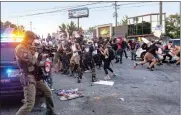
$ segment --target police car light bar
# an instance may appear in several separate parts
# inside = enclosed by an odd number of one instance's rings
[[[1,42],[21,42],[23,39],[24,38],[1,38]]]

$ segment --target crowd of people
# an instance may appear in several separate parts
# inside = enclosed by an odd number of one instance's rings
[[[25,97],[23,105],[18,111],[15,115],[27,115],[31,111],[35,104],[36,88],[38,88],[42,91],[44,95],[47,108],[46,115],[57,115],[54,110],[54,105],[51,91],[44,81],[44,79],[42,76],[42,72],[38,72],[41,70],[39,65],[41,60],[45,59],[48,57],[53,57],[53,61],[55,70],[56,73],[60,71],[64,74],[70,76],[74,76],[78,78],[78,83],[80,83],[84,72],[92,72],[92,82],[97,81],[96,74],[96,70],[103,67],[105,74],[105,80],[111,79],[110,78],[108,70],[113,74],[111,76],[116,76],[115,71],[110,67],[112,61],[115,60],[115,63],[119,63],[122,64],[123,62],[122,58],[124,53],[126,58],[128,58],[127,51],[131,51],[131,60],[136,60],[136,53],[137,49],[141,47],[141,48],[146,50],[146,53],[144,57],[144,61],[139,63],[135,63],[134,68],[139,65],[142,65],[146,63],[150,63],[148,69],[152,71],[156,63],[162,63],[166,61],[166,57],[169,57],[169,62],[171,62],[174,55],[178,58],[175,61],[176,65],[180,64],[180,46],[174,46],[171,41],[164,47],[160,41],[154,41],[150,44],[145,43],[141,44],[135,40],[131,40],[127,41],[127,40],[121,37],[116,38],[112,39],[106,39],[101,37],[99,38],[95,38],[91,40],[85,40],[83,36],[77,37],[72,37],[69,39],[51,39],[42,40],[37,38],[34,33],[30,31],[26,31],[23,41],[15,48],[15,53],[17,64],[20,69],[22,73],[20,77],[20,81],[23,87],[24,97]],[[160,58],[159,55],[163,55],[163,59]],[[48,52],[48,55],[45,53]]]
[[[105,80],[110,79],[110,77],[108,73],[108,69],[112,74],[112,76],[116,76],[116,75],[110,65],[111,65],[113,60],[115,60],[114,64],[115,63],[119,63],[122,64],[123,62],[122,60],[123,56],[128,59],[128,51],[130,52],[131,56],[131,60],[136,60],[136,52],[138,48],[146,49],[146,53],[142,62],[138,62],[134,64],[134,68],[135,68],[139,65],[143,65],[144,64],[149,63],[148,69],[152,71],[153,71],[154,65],[157,64],[161,65],[166,62],[166,57],[170,57],[169,58],[170,63],[172,59],[175,56],[179,57],[178,58],[175,63],[178,65],[180,64],[180,47],[175,46],[170,42],[164,46],[163,45],[160,41],[152,41],[151,44],[141,43],[134,39],[128,40],[125,38],[120,37],[114,38],[113,39],[98,37],[100,38],[94,38],[90,40],[85,40],[83,36],[82,35],[79,37],[72,37],[68,40],[66,39],[62,39],[56,41],[56,43],[54,38],[54,42],[53,44],[51,40],[47,41],[43,40],[41,44],[45,44],[49,46],[54,45],[55,48],[56,46],[56,52],[53,59],[55,72],[60,72],[65,75],[78,77],[79,75],[82,76],[84,72],[91,72],[93,73],[92,82],[97,81],[96,75],[95,68],[100,69],[102,66],[106,74]],[[161,55],[163,58],[162,60],[160,57]],[[81,76],[80,79],[82,78]]]

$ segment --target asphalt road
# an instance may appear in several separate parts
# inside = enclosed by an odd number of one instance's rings
[[[61,113],[61,115],[179,115],[180,111],[180,68],[173,65],[169,65],[165,64],[161,66],[156,66],[154,71],[149,71],[146,69],[146,65],[142,66],[138,66],[134,71],[133,66],[133,62],[129,59],[124,59],[123,64],[114,64],[113,68],[117,76],[109,80],[115,82],[113,86],[99,85],[91,83],[91,73],[85,73],[81,84],[76,83],[77,79],[63,75],[59,74],[54,74],[53,79],[54,77],[54,88],[58,90],[59,89],[79,88],[83,91],[84,97],[72,100],[66,101],[60,101],[58,96],[53,91],[53,95],[55,104],[55,109],[57,113]],[[1,106],[1,115],[14,115],[15,113],[21,105],[20,101],[16,100],[16,101],[7,102],[6,104]],[[40,107],[39,103],[41,99],[37,99],[37,103],[35,107],[30,115],[44,115],[44,109]],[[101,81],[105,77],[103,69],[97,71],[97,76]]]

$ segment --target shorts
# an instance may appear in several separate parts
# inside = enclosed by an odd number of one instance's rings
[[[153,54],[153,57],[157,59],[159,59],[158,55],[157,54]]]
[[[153,61],[151,60],[155,58],[151,53],[147,52],[144,57],[144,60],[148,62],[149,61]]]

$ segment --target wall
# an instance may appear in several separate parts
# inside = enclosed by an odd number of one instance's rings
[[[119,36],[125,37],[125,36],[128,32],[128,26],[127,25],[123,25],[121,26],[117,26],[116,31],[116,35],[115,32],[115,27],[113,27],[113,36],[116,37],[121,37]]]

